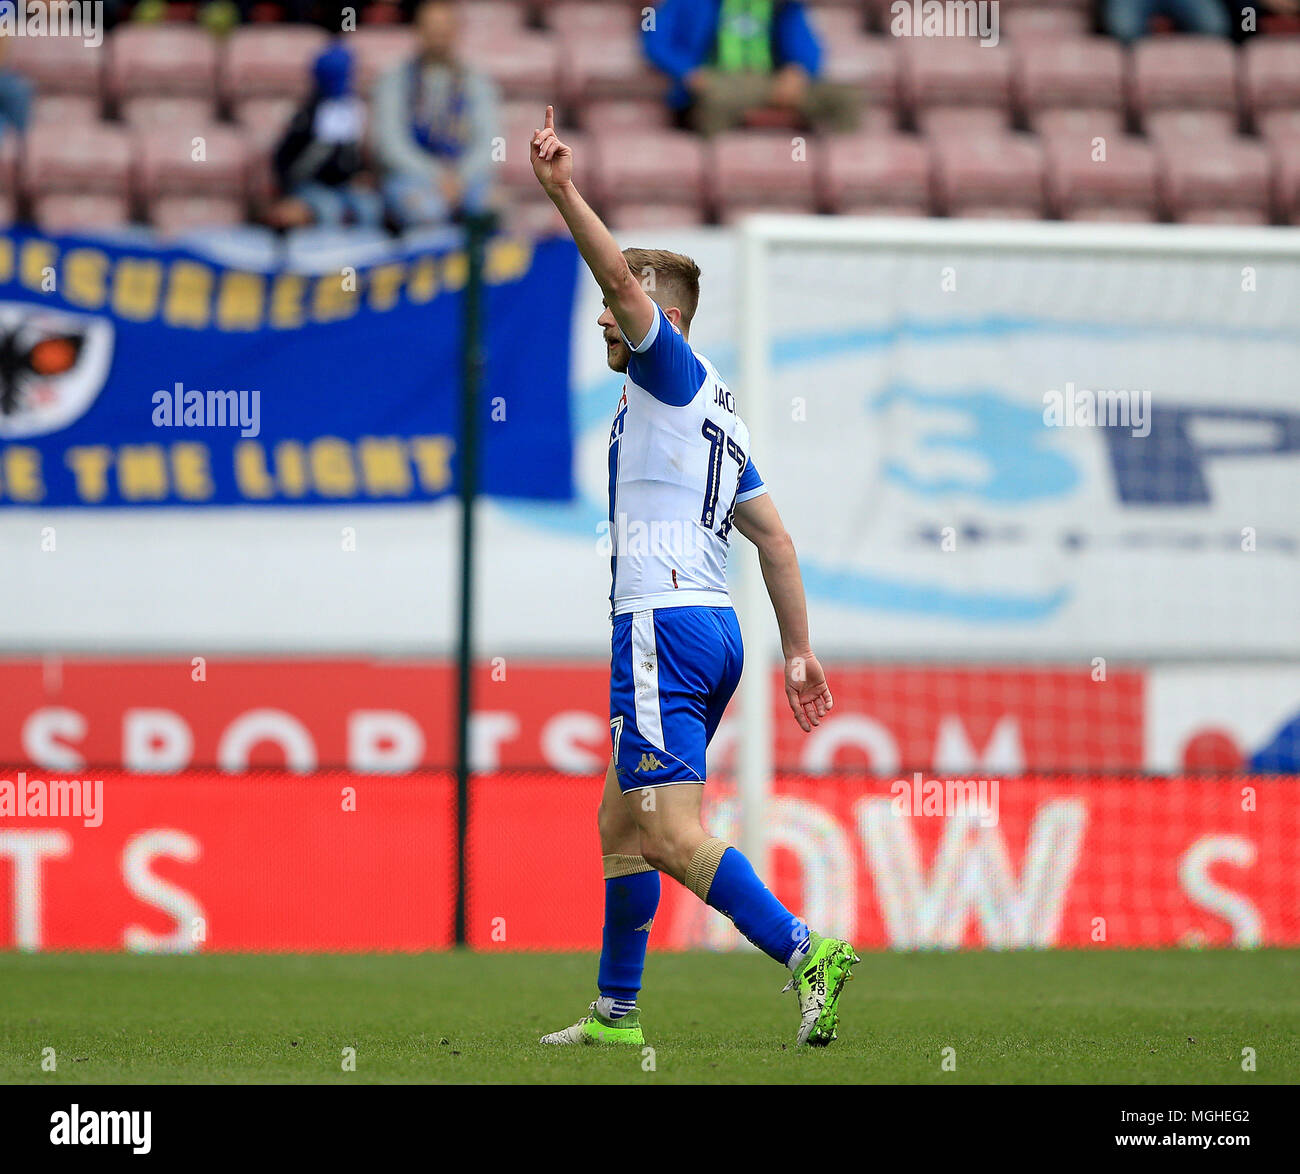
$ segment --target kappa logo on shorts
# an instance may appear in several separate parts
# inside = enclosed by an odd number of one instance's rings
[[[664,764],[654,755],[650,753],[646,753],[641,756],[640,762],[635,769],[636,772],[664,769]]]

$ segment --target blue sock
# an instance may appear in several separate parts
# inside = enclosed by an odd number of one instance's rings
[[[762,882],[745,856],[734,847],[728,847],[722,856],[708,893],[707,904],[726,915],[749,941],[778,962],[794,969],[796,961],[802,961],[808,949],[809,931],[806,923],[791,914]]]
[[[605,879],[605,916],[598,976],[598,989],[602,1000],[598,1007],[607,1018],[620,1018],[634,1007],[641,985],[650,927],[660,900],[660,875],[656,870]]]

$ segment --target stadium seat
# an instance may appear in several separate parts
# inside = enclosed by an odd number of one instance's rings
[[[218,52],[216,38],[201,28],[169,24],[165,25],[128,24],[117,29],[106,43],[108,50],[106,83],[109,94],[118,102],[139,94],[211,96],[216,94]]]
[[[903,42],[901,77],[904,102],[920,124],[927,109],[935,107],[981,107],[1009,113],[1011,106],[1012,53],[1005,45],[987,49],[970,40],[914,39]]]
[[[1038,8],[1004,4],[1000,10],[999,25],[1000,35],[1019,47],[1030,43],[1044,45],[1075,38],[1086,37],[1090,31],[1090,17],[1085,7],[1044,7]]]
[[[1272,112],[1300,108],[1300,38],[1275,39],[1256,37],[1247,42],[1242,50],[1241,67],[1243,99],[1257,127],[1261,127],[1261,120]]]
[[[650,65],[644,55],[639,36],[633,27],[627,34],[613,37],[580,32],[564,38],[560,45],[561,79],[567,100],[577,106],[598,100],[627,99],[664,99],[668,88],[668,79]]]
[[[835,212],[855,214],[927,215],[932,201],[931,156],[925,144],[914,136],[896,134],[882,135],[835,136],[818,155],[821,162],[820,178],[824,206]]]
[[[1172,138],[1160,144],[1158,150],[1160,183],[1164,204],[1173,219],[1185,222],[1268,223],[1271,202],[1269,158],[1265,147],[1259,143],[1238,138],[1214,143],[1210,150],[1205,143]]]
[[[1237,120],[1235,114],[1221,110],[1189,109],[1169,109],[1149,113],[1145,121],[1145,131],[1153,141],[1162,142],[1171,139],[1197,140],[1205,142],[1212,142],[1237,136]]]
[[[1300,140],[1300,107],[1292,109],[1268,111],[1260,116],[1257,124],[1261,136],[1267,141],[1274,144],[1282,144]]]
[[[510,0],[476,0],[471,4],[461,4],[462,32],[468,45],[472,47],[481,41],[522,31],[525,25],[526,12],[523,6]]]
[[[668,109],[662,101],[643,99],[644,100],[592,102],[581,110],[582,127],[590,133],[601,134],[619,133],[630,136],[669,128],[670,120]]]
[[[252,25],[234,29],[229,36],[221,63],[220,84],[224,99],[231,104],[258,98],[305,98],[312,86],[312,63],[329,42],[324,30],[305,25],[261,26]]]
[[[1041,218],[1041,214],[1026,204],[1020,203],[1005,204],[1001,203],[987,204],[976,202],[963,205],[955,214],[953,218],[964,219],[1014,220],[1036,220]]]
[[[34,200],[53,194],[80,194],[109,196],[126,203],[130,190],[130,142],[125,130],[109,122],[66,125],[58,134],[32,134],[26,139],[22,171],[23,187]]]
[[[1011,131],[1011,111],[992,107],[955,105],[928,107],[917,115],[917,130],[926,138],[981,136],[994,135]]]
[[[809,144],[807,159],[796,159],[792,150],[790,135],[778,133],[737,131],[719,135],[711,142],[712,162],[709,191],[721,219],[729,223],[741,208],[750,209],[769,206],[809,212],[816,208],[815,162],[818,143]]]
[[[1055,138],[1069,138],[1091,144],[1097,138],[1108,138],[1124,133],[1124,116],[1122,110],[1079,108],[1075,109],[1059,108],[1050,108],[1039,111],[1029,121],[1030,128],[1046,141]]]
[[[82,94],[51,92],[41,90],[35,96],[30,113],[31,125],[40,124],[64,125],[72,123],[98,122],[101,117],[100,101],[97,96]]]
[[[119,112],[124,122],[133,129],[150,126],[195,127],[200,128],[212,122],[216,118],[215,103],[211,98],[179,96],[140,95],[129,99],[123,104]]]
[[[804,203],[787,201],[770,201],[758,198],[737,201],[720,210],[719,223],[727,227],[736,225],[749,216],[757,214],[770,214],[804,216],[812,210]]]
[[[858,132],[882,135],[896,132],[899,128],[899,113],[898,108],[868,105],[859,111]]]
[[[1141,41],[1131,50],[1130,97],[1132,108],[1144,121],[1153,112],[1170,109],[1203,109],[1225,111],[1236,117],[1238,102],[1235,49],[1229,42],[1194,36],[1170,36]]]
[[[150,203],[163,196],[226,197],[242,201],[246,195],[248,145],[238,130],[218,124],[209,124],[194,131],[187,128],[149,127],[141,129],[136,135],[135,178],[139,195]],[[193,141],[196,136],[203,139],[204,158],[195,160]]]
[[[706,223],[703,211],[697,206],[682,204],[661,204],[630,203],[613,205],[609,213],[610,229],[617,233],[663,230],[696,227]]]
[[[1051,210],[1062,219],[1117,219],[1154,220],[1159,213],[1156,152],[1141,138],[1115,135],[1107,140],[1104,161],[1095,159],[1089,143],[1065,137],[1047,140],[1045,144],[1047,190]]]
[[[541,126],[543,111],[539,111],[536,102],[529,101],[504,102],[498,109],[499,128],[496,133],[505,141],[505,169],[507,176],[514,175],[519,179],[532,175],[528,154],[528,147],[533,132]],[[521,165],[527,165],[526,173]],[[566,127],[564,133],[569,134]]]
[[[279,139],[298,107],[298,102],[293,98],[257,97],[238,102],[232,109],[233,121],[242,128],[245,134],[250,136],[259,143],[273,143]]]
[[[491,76],[506,99],[529,98],[554,101],[559,75],[560,51],[556,39],[550,34],[531,32],[504,33],[487,43],[475,45],[472,61],[475,67]]]
[[[1218,208],[1197,209],[1190,211],[1181,219],[1180,223],[1195,225],[1234,226],[1246,226],[1261,227],[1270,225],[1269,215],[1261,210],[1238,207],[1216,207]]]
[[[1048,109],[1093,109],[1122,111],[1124,107],[1124,56],[1119,44],[1099,37],[1016,45],[1015,91],[1019,108],[1032,124],[1035,116]]]
[[[809,10],[813,26],[824,47],[831,48],[841,40],[862,37],[867,31],[865,13],[861,4],[851,4],[834,5],[818,4],[810,6]]]
[[[41,94],[78,94],[92,96],[98,101],[102,88],[103,46],[89,47],[78,37],[23,37],[5,38],[5,65],[30,79]]]
[[[347,43],[354,53],[357,88],[364,93],[369,93],[380,76],[391,68],[410,59],[416,54],[418,46],[414,30],[409,26],[363,26],[349,34]]]
[[[826,43],[825,77],[828,81],[850,86],[861,94],[866,115],[875,126],[896,126],[900,102],[899,79],[899,55],[887,38],[857,34],[839,36]]]
[[[621,133],[594,136],[595,152],[602,173],[599,187],[609,204],[658,202],[667,205],[685,205],[697,209],[703,206],[705,198],[706,147],[702,139],[685,131],[662,130],[638,134],[634,142]]]
[[[1116,207],[1084,208],[1070,218],[1079,222],[1116,223],[1158,223],[1159,217],[1155,214],[1148,214],[1138,208]]]
[[[515,201],[508,205],[503,216],[505,226],[510,232],[535,237],[547,237],[560,235],[567,231],[563,218],[551,202],[539,193],[538,197],[533,197]]]
[[[548,6],[545,15],[546,27],[563,38],[575,35],[616,38],[626,37],[629,32],[637,33],[641,17],[641,6],[634,7],[620,3],[600,3],[563,0]]]
[[[81,231],[95,231],[120,227],[130,219],[130,206],[128,196],[79,192],[47,194],[33,202],[33,219],[41,230],[48,233],[75,233]]]
[[[216,227],[230,227],[243,223],[246,212],[244,201],[236,199],[201,196],[170,196],[158,198],[147,206],[147,219],[162,235],[173,236],[199,228]]]
[[[1003,214],[1019,218],[1023,215],[1042,216],[1045,210],[1043,149],[1033,136],[1007,134],[969,139],[953,138],[931,140],[935,160],[936,192],[940,208],[951,216],[981,216]]]

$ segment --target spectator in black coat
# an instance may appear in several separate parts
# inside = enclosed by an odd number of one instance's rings
[[[267,212],[267,221],[275,227],[287,228],[308,225],[336,226],[347,224],[376,227],[382,224],[384,211],[382,199],[365,164],[364,149],[367,114],[364,100],[352,89],[353,61],[350,51],[336,44],[322,53],[314,63],[315,91],[290,122],[274,153],[274,168],[281,196]]]

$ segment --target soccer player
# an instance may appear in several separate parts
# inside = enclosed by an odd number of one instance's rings
[[[712,365],[693,350],[687,336],[698,303],[699,269],[690,258],[663,251],[621,249],[573,185],[573,151],[555,135],[553,107],[547,107],[544,127],[531,140],[531,160],[536,177],[561,214],[605,298],[600,318],[610,368],[627,376],[608,440],[613,623],[610,706],[613,753],[598,814],[606,895],[597,998],[579,1023],[544,1037],[542,1044],[644,1044],[637,1005],[649,935],[660,897],[660,872],[666,873],[730,919],[745,937],[791,972],[801,1014],[797,1043],[824,1046],[836,1037],[838,997],[858,958],[849,942],[820,936],[778,902],[739,850],[710,835],[701,822],[706,748],[739,681],[744,649],[727,590],[726,561],[733,527],[756,545],[786,657],[786,692],[795,720],[807,732],[833,707],[825,675],[810,645],[803,586],[794,548],[749,453],[749,436],[730,392]]]

